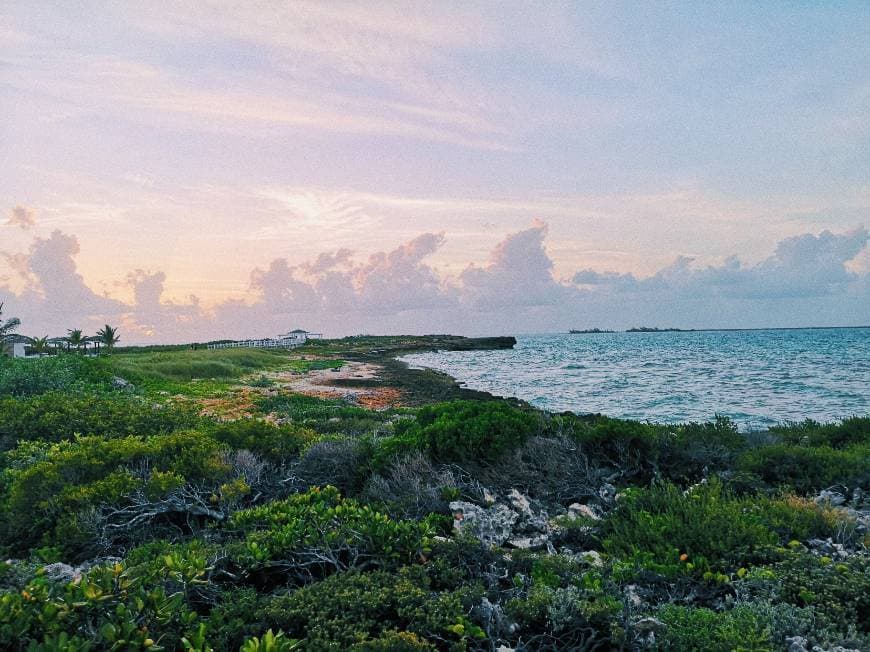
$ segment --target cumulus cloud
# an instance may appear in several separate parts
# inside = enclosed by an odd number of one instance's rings
[[[552,304],[565,299],[569,290],[554,279],[552,273],[553,263],[545,251],[544,242],[547,232],[547,224],[536,220],[531,228],[508,236],[494,250],[487,265],[482,267],[471,264],[460,275],[464,303],[482,310],[493,310],[514,306],[535,306]]]
[[[33,210],[21,205],[17,205],[10,211],[10,215],[7,224],[11,226],[15,226],[27,231],[36,224],[35,213]]]
[[[94,292],[77,270],[78,240],[59,231],[33,241],[27,253],[3,254],[10,273],[0,276],[0,300],[6,300],[9,313],[22,317],[24,332],[60,334],[70,327],[95,328],[105,322],[121,324],[127,343],[146,341],[192,341],[274,335],[299,326],[336,336],[361,332],[455,332],[475,334],[566,330],[578,326],[624,327],[639,324],[686,327],[845,324],[870,323],[870,273],[851,263],[867,250],[868,232],[863,227],[844,233],[806,234],[782,240],[768,258],[750,266],[734,256],[717,265],[701,266],[684,255],[646,279],[631,274],[583,269],[566,282],[556,279],[545,246],[548,225],[537,221],[529,228],[506,236],[493,250],[487,264],[471,264],[455,279],[446,278],[427,262],[445,241],[444,233],[425,233],[393,249],[360,258],[347,248],[323,253],[297,265],[279,257],[250,273],[250,293],[245,300],[229,300],[206,310],[194,296],[179,304],[165,299],[166,273],[136,269],[125,276],[133,298],[125,303]],[[11,290],[10,274],[18,280],[18,293]]]
[[[119,314],[125,308],[123,303],[94,292],[86,283],[77,270],[75,258],[79,251],[79,244],[76,238],[56,230],[47,238],[35,238],[26,255],[6,255],[6,259],[13,261],[15,272],[27,282],[20,295],[11,296],[8,302],[10,309],[16,309],[23,323],[32,323],[41,332],[51,328],[62,333],[68,328],[83,328],[98,323],[105,314]]]
[[[868,231],[861,227],[838,235],[826,230],[818,235],[806,234],[785,239],[779,243],[771,256],[755,265],[746,266],[735,256],[728,257],[722,264],[698,268],[694,267],[692,258],[680,256],[672,264],[646,279],[638,279],[634,275],[584,270],[574,275],[573,282],[578,285],[620,292],[651,292],[674,291],[730,298],[751,299],[780,299],[817,297],[835,294],[859,280],[860,274],[849,270],[848,263],[858,256],[868,243]]]

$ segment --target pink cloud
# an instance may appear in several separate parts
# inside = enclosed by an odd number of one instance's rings
[[[5,300],[9,314],[22,317],[22,332],[59,334],[74,326],[92,330],[106,322],[122,324],[126,343],[183,341],[270,336],[298,326],[336,336],[364,332],[384,333],[449,331],[470,334],[551,331],[580,326],[676,325],[685,327],[781,325],[818,322],[820,314],[830,324],[870,322],[870,273],[850,271],[848,263],[867,248],[868,234],[864,228],[841,234],[804,235],[782,241],[771,256],[754,266],[744,266],[735,256],[718,265],[695,269],[690,258],[682,257],[649,278],[587,270],[576,273],[572,283],[556,280],[546,247],[547,225],[536,221],[530,228],[508,235],[494,248],[486,265],[471,264],[452,282],[426,262],[445,242],[444,234],[425,233],[389,251],[376,253],[359,262],[347,248],[321,254],[295,267],[282,257],[250,272],[250,298],[226,301],[206,311],[194,296],[179,304],[164,299],[165,272],[136,269],[125,277],[134,294],[131,302],[121,302],[96,293],[86,284],[75,265],[79,247],[76,238],[56,230],[47,238],[35,238],[26,254],[4,254],[11,271],[28,282],[16,295],[0,275],[0,300]]]
[[[33,210],[21,205],[17,205],[10,211],[10,215],[7,224],[11,226],[16,226],[24,230],[28,230],[36,224],[35,213]]]

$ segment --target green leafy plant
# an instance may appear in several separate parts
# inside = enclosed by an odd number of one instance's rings
[[[157,404],[139,397],[110,391],[71,394],[65,391],[52,391],[25,398],[0,398],[0,450],[10,449],[22,440],[35,440],[55,442],[73,439],[75,435],[96,435],[111,438],[133,435],[158,435],[197,425],[200,421],[194,410],[178,405]]]
[[[696,608],[674,605],[665,605],[656,614],[665,626],[656,639],[658,649],[685,652],[731,652],[738,650],[749,652],[767,652],[773,649],[769,624],[760,619],[750,606],[738,606],[730,610],[716,612],[707,608]]]
[[[747,496],[737,497],[728,491],[718,479],[714,478],[708,483],[698,485],[685,492],[673,484],[657,483],[647,490],[635,491],[619,502],[617,507],[602,524],[603,547],[606,551],[619,558],[636,561],[642,566],[649,566],[664,574],[696,573],[700,575],[706,572],[735,572],[739,567],[774,559],[776,547],[790,540],[830,534],[835,525],[825,511],[809,502],[787,497]]]
[[[861,486],[870,481],[870,466],[867,462],[870,457],[870,444],[863,443],[841,448],[833,448],[827,445],[812,447],[799,445],[779,444],[762,447],[748,451],[741,456],[737,463],[740,470],[754,474],[773,487],[788,486],[800,493],[808,493],[817,491],[838,483],[850,486]]]
[[[424,642],[426,638],[458,643],[486,638],[483,630],[467,618],[466,611],[481,595],[474,587],[451,591],[434,591],[423,567],[406,567],[395,573],[383,571],[342,573],[285,595],[271,598],[258,614],[258,618],[272,628],[279,627],[293,636],[304,638],[303,650],[385,650],[387,641],[401,645],[396,650],[432,650],[432,645]]]
[[[396,521],[366,505],[343,499],[336,488],[327,486],[236,513],[230,519],[229,526],[247,532],[244,540],[232,547],[236,561],[251,571],[264,569],[287,574],[299,581],[309,581],[336,571],[394,566],[412,561],[427,551],[434,531],[429,521]]]

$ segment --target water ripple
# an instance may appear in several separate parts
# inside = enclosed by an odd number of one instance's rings
[[[826,421],[870,413],[870,329],[818,329],[771,331],[549,335],[519,337],[514,350],[425,353],[405,357],[412,366],[429,367],[446,372],[470,388],[522,398],[544,409],[557,411],[598,412],[614,416],[664,422],[711,419],[716,413],[732,417],[744,430],[807,418]]]

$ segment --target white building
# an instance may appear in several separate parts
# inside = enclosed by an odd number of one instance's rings
[[[237,341],[208,345],[208,349],[237,348],[295,348],[303,345],[310,339],[322,339],[322,333],[311,333],[301,329],[296,329],[285,334],[272,338]]]
[[[279,340],[291,342],[295,344],[304,344],[309,339],[322,339],[322,333],[311,333],[302,329],[295,329],[278,337]]]

